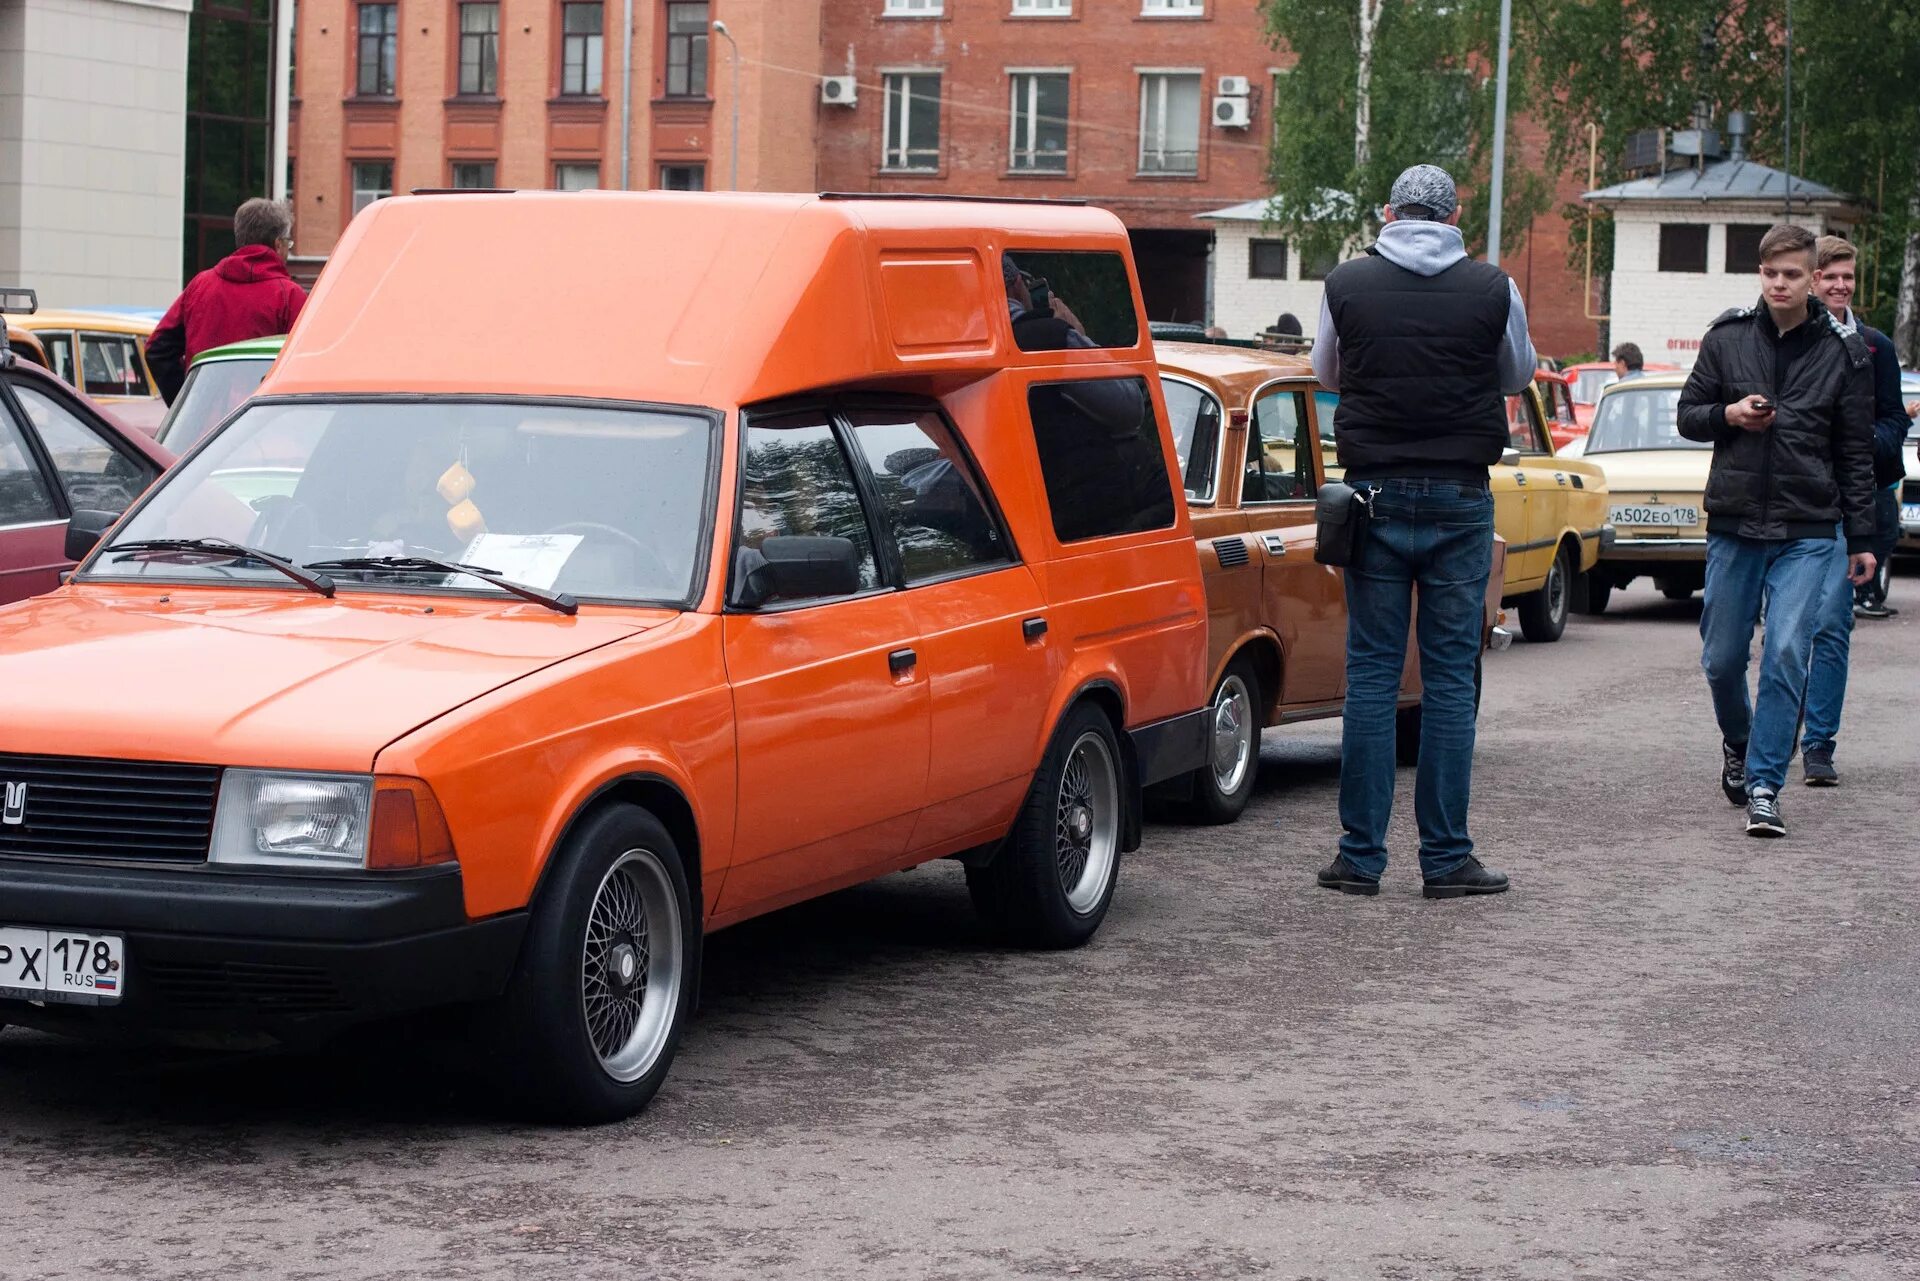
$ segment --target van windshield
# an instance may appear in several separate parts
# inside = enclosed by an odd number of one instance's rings
[[[110,539],[116,545],[152,540],[220,539],[255,548],[297,565],[361,558],[427,557],[485,567],[512,581],[588,599],[682,603],[691,600],[705,525],[714,425],[705,413],[525,401],[485,402],[285,401],[254,404],[166,477],[148,501]],[[86,579],[139,579],[259,585],[286,581],[269,565],[201,550],[103,551],[88,567]],[[326,570],[341,587],[497,594],[481,577],[388,566]]]

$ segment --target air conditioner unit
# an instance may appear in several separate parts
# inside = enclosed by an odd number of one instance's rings
[[[1248,98],[1220,96],[1213,99],[1213,122],[1217,127],[1232,128],[1248,128],[1251,122],[1251,110]]]
[[[825,104],[851,107],[857,103],[857,81],[855,76],[824,76],[820,83],[820,100]]]
[[[1249,78],[1244,76],[1219,76],[1217,84],[1217,92],[1220,97],[1247,97],[1251,91],[1251,83]]]

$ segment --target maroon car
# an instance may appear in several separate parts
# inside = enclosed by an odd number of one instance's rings
[[[68,522],[76,515],[97,534],[107,515],[118,516],[172,461],[174,456],[143,433],[109,420],[75,391],[43,368],[13,356],[0,344],[0,606],[57,587],[60,573],[74,564],[66,549]]]

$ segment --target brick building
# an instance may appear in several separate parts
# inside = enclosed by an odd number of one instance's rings
[[[709,26],[720,19],[738,48],[738,184],[745,189],[806,190],[815,182],[809,133],[818,95],[813,78],[772,69],[815,65],[820,43],[819,4],[791,0],[303,0],[297,14],[295,96],[290,125],[297,254],[308,257],[327,254],[354,212],[379,196],[420,188],[725,187],[734,171],[732,47]],[[623,95],[627,65],[622,29],[629,3],[632,12],[631,103]]]

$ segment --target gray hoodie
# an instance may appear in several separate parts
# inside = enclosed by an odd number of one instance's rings
[[[1407,270],[1431,278],[1467,257],[1462,232],[1455,226],[1439,222],[1398,219],[1384,224],[1374,247],[1381,257]],[[1509,278],[1510,308],[1505,337],[1497,357],[1499,379],[1502,391],[1511,395],[1523,391],[1532,381],[1536,365],[1535,351],[1530,341],[1525,307],[1516,285]],[[1312,368],[1321,384],[1329,390],[1339,391],[1338,339],[1328,304],[1323,293],[1318,335],[1311,353]]]

